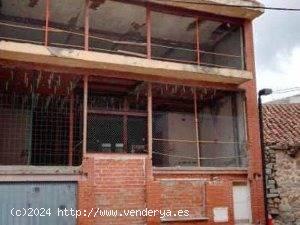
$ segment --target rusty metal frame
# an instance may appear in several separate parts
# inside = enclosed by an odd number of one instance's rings
[[[193,95],[194,101],[194,109],[195,125],[195,129],[197,149],[197,157],[198,167],[200,167],[200,146],[199,146],[200,144],[198,140],[199,139],[199,135],[198,120],[198,112],[197,97],[196,88],[194,88],[194,97]]]
[[[147,4],[146,9],[146,21],[147,35],[146,33],[147,39],[147,59],[151,59],[151,54],[152,56],[151,49],[151,27],[152,23],[151,16],[151,11],[150,6],[151,5]]]
[[[50,9],[50,0],[46,0],[46,4],[45,19],[45,41],[44,45],[47,46],[48,46],[48,40],[49,42],[48,38],[49,30],[49,25]]]
[[[69,142],[68,159],[68,165],[71,166],[72,166],[73,162],[73,141],[74,133],[73,135],[74,123],[74,96],[73,91],[70,96],[70,100],[69,119]]]
[[[84,28],[84,50],[88,51],[89,49],[89,12],[90,4],[90,0],[86,0],[85,8],[84,21],[84,25],[85,23]]]
[[[87,120],[88,102],[88,75],[85,75],[83,78],[84,86],[83,95],[84,93],[83,106],[83,158],[86,155],[87,151]]]
[[[195,33],[196,39],[196,50],[197,58],[196,56],[197,62],[197,64],[200,65],[200,26],[199,28],[200,24],[200,20],[198,16],[196,19],[196,27],[195,31],[196,35]]]
[[[152,84],[150,83],[148,83],[148,90],[147,99],[148,97],[147,105],[147,109],[148,115],[147,119],[148,129],[148,153],[149,159],[152,159],[153,138],[152,139],[153,133],[153,123],[152,125],[153,120],[152,115],[153,117],[152,99]]]

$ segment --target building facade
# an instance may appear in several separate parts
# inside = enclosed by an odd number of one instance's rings
[[[262,168],[256,94],[252,20],[263,13],[258,2],[245,0],[176,1],[166,0],[130,1],[114,0],[2,0],[0,7],[0,91],[0,193],[0,217],[5,225],[22,224],[96,225],[159,224],[265,224],[262,176]],[[79,210],[75,216],[70,209]],[[18,216],[21,208],[24,216]]]

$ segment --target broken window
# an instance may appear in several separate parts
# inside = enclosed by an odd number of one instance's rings
[[[67,48],[84,49],[84,21],[85,9],[86,1],[80,0],[65,0],[63,1],[59,0],[50,0],[49,31],[48,35],[49,37],[49,45],[60,47]]]
[[[162,85],[153,85],[152,91],[153,99],[153,166],[164,167],[243,167],[247,166],[245,124],[244,103],[243,93],[224,91],[207,88],[194,88],[189,86]]]
[[[7,69],[1,68],[0,83],[0,122],[3,126],[0,129],[0,165],[24,165],[47,166],[56,166],[61,165],[76,166],[81,164],[82,152],[82,91],[77,88],[82,78],[63,76],[59,74],[42,71],[17,69]]]
[[[89,84],[88,109],[87,148],[88,152],[111,153],[147,153],[147,100],[146,95],[147,85],[143,82],[131,80],[108,78],[89,77]]]
[[[46,23],[45,18],[46,0],[41,0],[37,1],[33,0],[2,0],[0,3],[0,28],[1,32],[0,37],[3,40],[13,41],[20,42],[27,42],[37,44],[44,44],[45,35],[44,34],[45,30],[44,28]]]
[[[151,53],[153,59],[174,61],[174,62],[191,63],[197,63],[196,54],[196,45],[195,34],[196,19],[191,17],[186,17],[174,15],[155,11],[151,11],[151,46],[152,48]]]
[[[95,1],[91,3],[89,19],[90,23],[89,49],[95,51],[100,51],[140,57],[146,57],[146,11],[145,7],[132,4],[123,3],[123,2],[107,0],[108,1]]]
[[[230,68],[237,69],[244,69],[243,42],[243,31],[241,25],[227,22],[223,22],[208,20],[200,20],[199,24],[200,42],[200,59],[201,65],[207,66],[220,67]]]

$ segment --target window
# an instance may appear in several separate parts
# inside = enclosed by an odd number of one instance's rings
[[[197,63],[197,56],[196,48],[195,31],[196,19],[192,17],[186,17],[175,15],[163,13],[162,12],[152,11],[151,14],[151,45],[152,49],[151,51],[153,59],[164,60],[185,63],[185,62],[195,64]]]
[[[146,8],[132,4],[123,3],[123,2],[107,0],[108,1],[103,1],[93,2],[91,6],[89,18],[90,20],[90,36],[89,40],[90,50],[97,51],[142,57],[146,57]]]
[[[49,29],[49,45],[65,48],[82,49],[84,48],[84,24],[85,4],[85,0],[63,0],[65,1],[57,0],[51,0],[49,4],[50,4]]]
[[[218,92],[210,91],[208,96],[212,96],[210,100],[202,101],[200,96],[204,95],[203,91],[198,91],[199,98],[198,105],[198,120],[199,140],[200,156],[201,160],[200,165],[204,167],[231,167],[246,166],[247,162],[246,151],[246,142],[244,114],[244,101],[242,93],[230,92]]]
[[[14,41],[21,42],[28,42],[36,44],[44,44],[45,35],[44,34],[45,18],[46,0],[33,1],[15,0],[2,0],[0,6],[0,21],[1,39]]]
[[[88,152],[101,153],[147,153],[147,111],[146,113],[147,99],[145,94],[146,87],[145,83],[131,80],[100,78],[92,77],[89,81],[90,91],[89,89],[88,112],[88,133],[87,146]]]
[[[243,35],[242,26],[240,25],[227,22],[223,22],[208,20],[200,20],[199,24],[200,50],[200,59],[201,65],[207,66],[220,67],[224,67],[236,69],[244,69],[243,44]]]
[[[153,85],[153,160],[154,166],[161,167],[193,167],[197,166],[206,167],[243,167],[247,165],[245,125],[244,102],[243,93],[217,90],[206,88],[196,88],[182,86],[170,85]]]
[[[41,71],[26,70],[20,69],[7,69],[1,68],[0,83],[0,122],[2,126],[0,128],[0,165],[24,165],[47,166],[77,166],[81,164],[82,154],[82,97],[80,88],[81,76],[61,76],[60,74]]]

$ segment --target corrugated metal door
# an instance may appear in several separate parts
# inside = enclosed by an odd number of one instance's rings
[[[77,187],[76,183],[53,183],[46,182],[44,183],[0,183],[0,224],[3,225],[76,225],[76,218],[72,216],[66,216],[58,215],[58,209],[76,209],[76,191]],[[23,210],[23,208],[27,210],[27,216],[16,216],[15,213],[17,208]],[[29,208],[35,209],[39,209],[29,215]],[[46,214],[46,211],[42,214],[43,208],[48,211],[52,215]],[[15,216],[11,216],[11,211],[14,207],[13,213]]]

